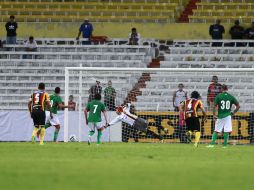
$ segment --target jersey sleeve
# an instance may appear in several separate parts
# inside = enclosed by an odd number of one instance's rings
[[[118,116],[112,120],[109,124],[110,126],[115,124],[121,121],[121,118],[122,117]]]
[[[101,110],[102,112],[106,110],[106,108],[105,104],[102,103],[101,106]]]
[[[57,104],[58,102],[58,104],[62,104],[63,102],[61,97],[59,95],[58,100]]]
[[[214,105],[218,105],[219,103],[219,96],[217,95],[214,100]]]
[[[238,105],[239,103],[237,99],[233,96],[232,97],[232,104]]]

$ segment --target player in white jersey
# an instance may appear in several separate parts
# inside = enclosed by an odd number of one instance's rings
[[[178,90],[174,92],[173,97],[173,106],[175,111],[179,111],[179,107],[181,103],[182,102],[186,100],[187,98],[187,92],[183,90],[184,86],[181,82],[178,86]]]
[[[133,128],[143,132],[147,134],[146,135],[150,136],[154,138],[159,138],[157,139],[162,140],[162,137],[159,135],[148,129],[148,123],[146,120],[135,115],[130,113],[130,108],[131,104],[129,103],[124,106],[120,106],[116,108],[116,113],[119,115],[111,121],[105,128],[109,126],[111,126],[119,122],[123,122],[128,124],[133,127]]]

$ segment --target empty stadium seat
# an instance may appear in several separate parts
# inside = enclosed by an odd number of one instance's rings
[[[14,1],[7,1],[7,0],[1,3],[0,8],[1,21],[4,22],[8,20],[8,15],[12,14],[17,15],[16,20],[19,22],[68,22],[81,21],[84,17],[88,17],[93,22],[100,22],[104,21],[117,22],[174,22],[179,13],[178,11],[182,9],[182,5],[181,0],[162,0],[120,1],[103,1],[99,0],[89,1],[53,1],[42,0],[39,2],[35,3],[29,0],[27,1]]]
[[[196,4],[197,5],[197,9],[193,11],[193,15],[189,15],[189,21],[192,22],[201,22],[214,23],[216,19],[220,19],[224,22],[234,22],[235,20],[239,20],[243,23],[249,23],[251,22],[253,18],[254,2],[250,0],[222,0],[218,1],[210,0],[202,0],[202,1]]]

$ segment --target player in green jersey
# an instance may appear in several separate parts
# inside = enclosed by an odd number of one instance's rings
[[[57,140],[60,129],[60,122],[57,113],[59,109],[70,108],[74,107],[72,106],[68,106],[63,104],[62,98],[60,97],[60,93],[61,89],[58,87],[56,87],[54,93],[55,94],[50,95],[50,101],[52,113],[52,114],[53,117],[51,119],[48,111],[46,111],[46,122],[45,129],[49,128],[51,126],[55,126],[55,130],[53,140],[55,143]]]
[[[95,94],[95,99],[88,103],[84,112],[86,121],[86,125],[88,125],[89,129],[90,129],[88,137],[88,144],[90,145],[92,136],[95,132],[95,128],[96,128],[98,132],[97,139],[97,143],[98,145],[102,142],[101,141],[102,132],[104,128],[102,124],[101,113],[102,112],[104,116],[106,122],[106,126],[108,124],[106,112],[106,108],[104,104],[100,101],[101,99],[101,95],[99,94]],[[89,115],[88,113],[89,111]]]
[[[215,125],[215,129],[212,136],[212,141],[208,147],[211,148],[215,145],[218,134],[224,131],[224,139],[223,148],[226,148],[228,144],[229,135],[232,131],[232,125],[231,116],[233,116],[240,108],[239,102],[238,102],[236,98],[227,92],[228,91],[228,87],[226,85],[222,85],[222,93],[218,94],[215,99],[214,102],[214,107],[213,116],[216,121]],[[235,105],[235,109],[231,112],[232,106],[233,105]],[[216,112],[216,108],[217,110],[217,115]]]

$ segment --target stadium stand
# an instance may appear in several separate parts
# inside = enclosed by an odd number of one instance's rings
[[[1,104],[0,109],[15,110],[26,109],[27,105],[27,100],[33,90],[36,89],[38,82],[45,81],[47,90],[52,92],[55,87],[59,86],[64,90],[64,68],[67,66],[76,67],[81,66],[88,67],[92,66],[103,67],[147,67],[154,55],[154,51],[148,46],[109,45],[103,44],[105,45],[90,46],[72,45],[38,45],[37,52],[25,52],[22,45],[11,46],[5,45],[1,51],[0,62],[0,87],[0,99],[3,104]],[[91,79],[83,89],[83,93],[87,99],[88,97],[88,89],[96,80],[100,80],[102,84],[107,84],[108,79],[114,81],[114,87],[121,93],[121,97],[125,98],[131,89],[133,84],[135,84],[139,77],[140,76],[121,73],[117,76],[111,76],[110,73],[102,73],[99,78],[94,79],[91,75]],[[70,85],[71,90],[71,94],[77,97],[79,93],[73,85]],[[30,55],[27,59],[23,59],[23,55]],[[77,81],[77,78],[73,77],[71,80]],[[47,40],[52,42],[54,40]]]
[[[247,47],[231,47],[227,44],[237,44],[234,42],[227,40],[219,41],[222,42],[222,47],[211,47],[214,41],[210,40],[193,40],[185,41],[177,40],[168,45],[167,42],[162,43],[164,51],[160,51],[160,56],[163,61],[160,61],[160,67],[163,68],[253,68],[254,66],[253,47],[248,47],[247,45],[250,41],[242,41]],[[161,73],[157,73],[155,74],[151,74],[143,80],[145,84],[138,90],[140,91],[136,99],[136,106],[138,110],[148,110],[152,111],[163,110],[163,111],[174,110],[172,100],[173,91],[176,90],[179,83],[184,83],[185,87],[188,91],[197,90],[201,93],[202,99],[206,102],[207,89],[208,85],[211,80],[211,76],[206,73],[193,73],[193,78],[184,73],[170,73],[170,75]],[[230,84],[231,92],[237,97],[241,97],[240,102],[246,110],[253,110],[254,104],[254,97],[253,90],[254,88],[252,76],[246,77],[246,73],[220,73],[218,76],[221,83],[226,83]]]
[[[235,21],[236,20],[240,20],[240,22],[245,23],[250,23],[253,19],[254,11],[253,13],[254,6],[254,2],[251,0],[222,0],[218,1],[210,0],[201,0],[201,2],[196,3],[197,9],[193,9],[193,15],[189,15],[189,21],[192,22],[197,22],[212,23],[217,19],[223,20],[221,21],[230,23]]]
[[[7,21],[9,15],[17,15],[16,21],[21,22],[72,22],[84,20],[84,17],[89,17],[89,20],[93,22],[174,22],[179,15],[179,11],[183,9],[182,0],[139,0],[141,1],[131,0],[124,1],[118,0],[107,0],[79,1],[74,0],[72,1],[42,0],[36,3],[31,0],[24,1],[20,0],[14,2],[5,0],[7,1],[2,2],[0,8],[1,21],[3,22]]]

